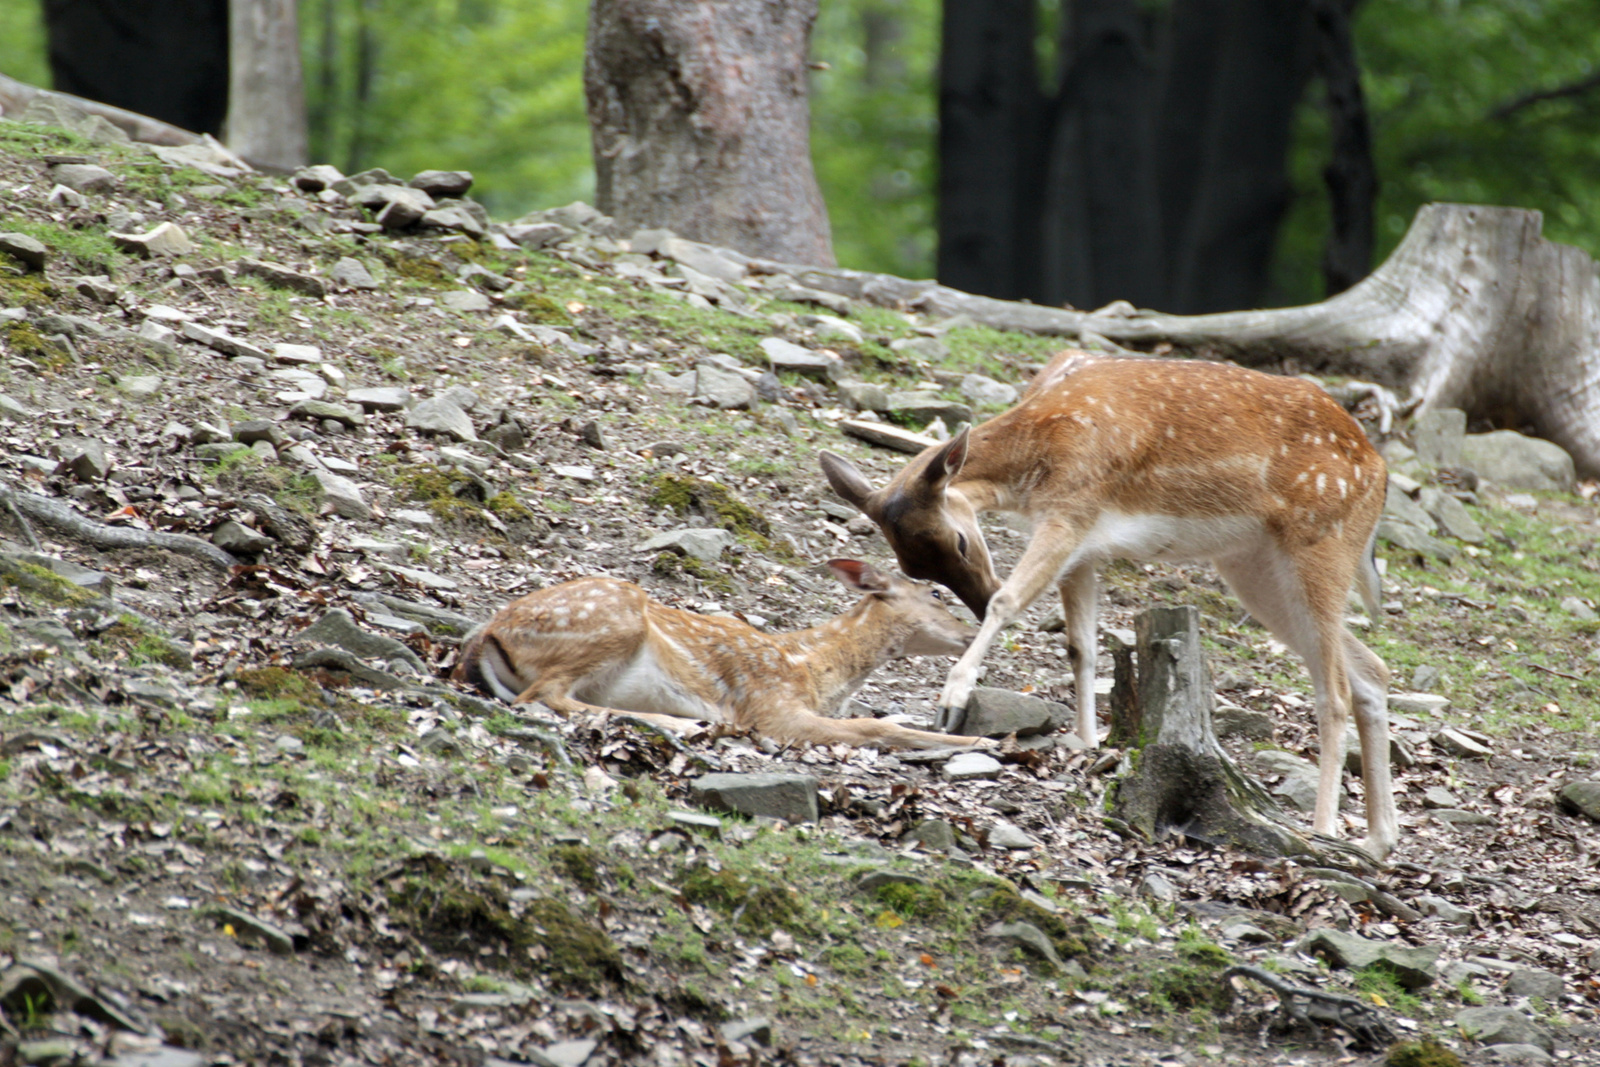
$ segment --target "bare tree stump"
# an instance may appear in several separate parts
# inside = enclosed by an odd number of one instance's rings
[[[1218,744],[1212,725],[1213,687],[1200,645],[1198,608],[1182,606],[1145,610],[1136,621],[1136,649],[1115,652],[1116,671],[1111,702],[1111,742],[1131,749],[1133,769],[1117,785],[1113,814],[1154,840],[1172,833],[1268,856],[1320,856],[1320,848],[1284,823],[1276,803],[1260,785],[1240,771]]]

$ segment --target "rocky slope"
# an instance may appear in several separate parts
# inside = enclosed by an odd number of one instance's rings
[[[917,1063],[1380,1062],[1346,1027],[1285,1028],[1273,982],[1358,996],[1397,1040],[1436,1039],[1473,1057],[1593,1059],[1600,928],[1591,806],[1600,528],[1592,493],[1536,443],[1471,435],[1445,417],[1392,435],[1385,616],[1368,637],[1396,672],[1397,791],[1406,835],[1394,865],[1374,877],[1135,839],[1101,814],[1119,762],[1048,732],[1007,745],[1000,763],[968,771],[948,756],[786,749],[731,735],[676,740],[618,722],[574,721],[474,698],[441,680],[465,629],[517,594],[592,572],[638,581],[663,602],[776,630],[811,625],[852,600],[819,564],[832,555],[892,562],[873,527],[827,493],[814,458],[826,446],[885,478],[906,456],[878,446],[1000,410],[1059,340],[996,332],[917,310],[922,285],[849,272],[799,272],[654,232],[624,235],[582,204],[495,225],[468,198],[465,174],[257,176],[217,151],[154,154],[104,135],[0,121],[0,534],[0,1055],[24,1062]],[[1304,802],[1315,737],[1304,672],[1201,568],[1117,566],[1107,575],[1107,627],[1152,602],[1201,606],[1230,745],[1292,808]],[[1043,606],[991,656],[987,685],[1070,703],[1069,672]],[[866,708],[925,724],[947,663],[909,660],[886,667],[857,695]],[[739,792],[712,773],[802,775],[803,788]],[[1377,431],[1382,392],[1329,383]],[[760,818],[705,814],[713,795]],[[1007,563],[1022,539],[1000,527],[993,540]],[[1038,700],[1034,731],[1063,710]]]

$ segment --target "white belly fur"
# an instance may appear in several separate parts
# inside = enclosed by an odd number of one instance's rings
[[[1195,518],[1150,514],[1134,514],[1104,511],[1070,560],[1069,567],[1085,562],[1115,559],[1179,561],[1199,561],[1230,555],[1262,540],[1267,534],[1259,518],[1245,515]]]
[[[648,646],[643,646],[632,659],[589,677],[573,689],[572,696],[576,699],[588,703],[620,710],[660,714],[716,722],[727,721],[722,709],[688,692],[656,661]]]

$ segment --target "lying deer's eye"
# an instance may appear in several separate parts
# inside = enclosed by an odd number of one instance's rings
[[[940,591],[936,589],[930,589],[929,591],[932,597],[936,600],[941,601],[944,599]]]

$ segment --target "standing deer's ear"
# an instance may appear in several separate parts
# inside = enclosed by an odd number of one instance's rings
[[[819,455],[819,463],[830,485],[839,496],[862,512],[870,515],[868,508],[868,499],[873,492],[873,488],[855,466],[843,457],[828,451],[821,451]]]
[[[891,584],[888,577],[869,564],[862,561],[847,559],[832,559],[827,562],[828,567],[843,584],[859,591],[870,593],[886,592]]]

